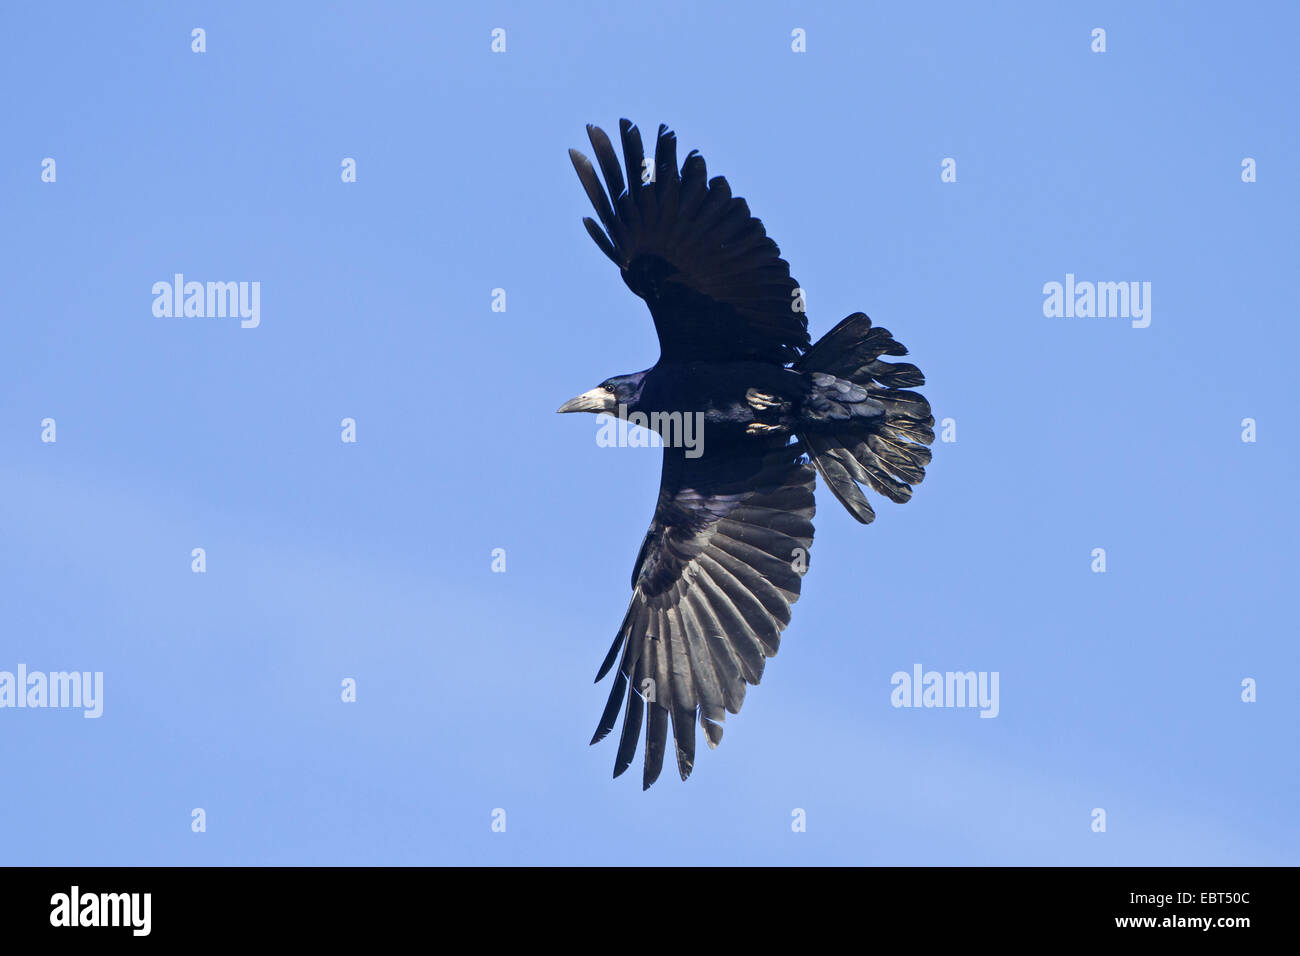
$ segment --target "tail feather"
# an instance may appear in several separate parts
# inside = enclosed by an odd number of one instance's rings
[[[867,315],[856,313],[847,317],[813,346],[794,364],[794,369],[808,374],[812,390],[805,404],[806,419],[797,436],[832,493],[858,522],[870,523],[876,515],[860,486],[866,486],[898,503],[910,500],[913,485],[921,482],[931,458],[934,420],[928,403],[921,394],[907,389],[925,384],[923,374],[914,364],[881,361],[880,355],[905,356],[908,350],[884,328],[873,327]]]
[[[846,377],[883,354],[902,356],[908,354],[907,348],[894,339],[888,329],[872,326],[869,318],[864,313],[854,313],[846,318],[804,353],[796,367],[801,369],[823,371]]]
[[[833,436],[817,435],[808,435],[801,440],[808,453],[812,463],[833,494],[856,520],[864,524],[871,523],[875,517],[875,512],[855,481],[847,463],[854,461],[847,453],[840,455],[844,450],[837,447]]]

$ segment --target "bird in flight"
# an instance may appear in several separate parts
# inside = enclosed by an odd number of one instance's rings
[[[767,659],[775,655],[806,571],[813,532],[815,474],[819,475],[851,515],[864,525],[875,518],[861,485],[897,502],[907,502],[931,458],[934,422],[927,400],[909,388],[925,383],[916,365],[881,360],[908,351],[861,312],[848,316],[815,344],[810,343],[801,290],[764,227],[722,177],[708,178],[704,159],[693,150],[677,170],[675,133],[660,125],[652,161],[645,158],[639,129],[624,118],[619,131],[627,181],[608,136],[596,126],[586,127],[604,185],[588,157],[573,149],[569,155],[600,221],[582,220],[599,249],[619,267],[624,283],[648,304],[660,344],[660,359],[646,371],[614,376],[562,405],[557,411],[602,413],[640,423],[647,421],[663,440],[661,483],[654,514],[634,564],[631,603],[595,679],[599,683],[617,663],[613,686],[591,743],[605,739],[625,711],[613,770],[616,778],[631,765],[645,725],[643,789],[654,783],[663,767],[670,721],[678,771],[684,781],[694,767],[697,718],[710,749],[720,743],[726,713],[738,713],[748,685],[758,685]],[[702,423],[693,447],[681,440],[687,420]]]

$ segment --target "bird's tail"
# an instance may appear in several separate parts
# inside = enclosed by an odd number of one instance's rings
[[[834,495],[859,522],[870,523],[876,515],[859,485],[865,485],[898,503],[910,500],[913,485],[923,480],[925,466],[930,463],[934,420],[928,403],[921,394],[905,389],[924,384],[924,376],[914,364],[879,360],[881,355],[904,356],[908,350],[894,339],[887,329],[873,326],[866,314],[856,313],[844,319],[797,360],[793,367],[807,378],[811,387],[797,435],[802,447]]]

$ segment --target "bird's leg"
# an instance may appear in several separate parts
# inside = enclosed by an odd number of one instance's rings
[[[746,392],[746,402],[754,409],[760,412],[775,409],[779,410],[789,406],[787,402],[779,396],[764,392],[754,388],[749,388]]]
[[[748,388],[745,396],[747,404],[759,415],[766,413],[775,413],[779,419],[780,413],[789,409],[790,403],[780,396],[753,388]],[[770,435],[788,433],[788,428],[778,422],[769,422],[755,421],[747,426],[746,433],[750,435]]]

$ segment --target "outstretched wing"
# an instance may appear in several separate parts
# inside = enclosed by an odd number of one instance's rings
[[[614,684],[592,743],[607,737],[628,697],[613,776],[620,776],[632,762],[643,723],[647,723],[643,788],[649,788],[661,771],[671,719],[679,774],[686,780],[694,764],[696,715],[710,748],[721,742],[725,712],[738,713],[748,684],[759,684],[767,658],[775,655],[793,603],[797,600],[813,534],[815,471],[811,465],[798,462],[799,448],[751,441],[747,445],[691,460],[682,449],[665,447],[657,509],[633,570],[633,598],[613,644],[595,679],[600,681],[618,661]]]
[[[620,128],[628,185],[609,139],[599,127],[586,127],[609,194],[601,186],[591,162],[577,150],[570,150],[570,156],[601,223],[584,217],[584,225],[602,251],[620,267],[625,284],[649,304],[665,360],[673,361],[710,360],[753,360],[784,364],[794,361],[810,344],[806,317],[796,297],[797,286],[776,244],[767,236],[760,220],[752,216],[744,200],[733,196],[724,177],[707,178],[705,163],[697,151],[690,152],[678,174],[675,135],[661,124],[656,142],[652,182],[642,182],[644,155],[639,129],[623,118]]]

